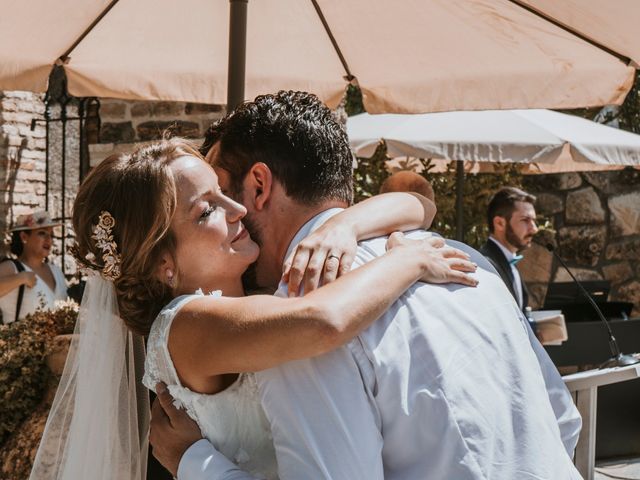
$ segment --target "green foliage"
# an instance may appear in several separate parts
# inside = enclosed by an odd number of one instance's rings
[[[386,153],[386,147],[382,143],[376,150],[371,158],[358,158],[357,166],[354,171],[354,202],[358,202],[377,194],[383,181],[389,176],[384,163],[388,160]]]
[[[0,326],[0,447],[41,401],[51,374],[45,364],[45,358],[49,353],[56,335],[72,333],[77,316],[77,304],[70,302],[63,302],[52,310],[41,309],[19,321]]]
[[[465,174],[462,203],[464,234],[464,242],[477,248],[487,239],[488,235],[486,212],[490,197],[498,190],[505,186],[522,187],[522,176],[514,164],[495,165],[496,173],[470,174]],[[434,190],[438,211],[432,229],[447,238],[456,238],[456,162],[449,162],[447,173],[429,174],[432,167],[427,160],[425,170],[422,174],[430,181]]]
[[[348,116],[351,116],[365,112],[362,96],[360,89],[356,85],[348,84],[346,91],[345,106],[345,110]]]
[[[634,84],[620,108],[612,111],[612,113],[607,114],[603,120],[606,123],[616,120],[620,128],[637,134],[640,133],[640,71],[637,71]]]
[[[463,211],[464,241],[474,247],[478,247],[486,240],[488,233],[486,222],[486,210],[490,196],[501,187],[508,185],[522,188],[522,176],[514,164],[495,165],[495,173],[477,174],[466,174],[463,189]],[[456,162],[450,162],[446,172],[433,174],[434,166],[430,160],[417,159],[424,169],[420,174],[430,181],[434,190],[438,212],[431,229],[448,238],[456,238]],[[377,194],[383,181],[390,175],[385,166],[387,158],[385,145],[381,144],[371,158],[359,158],[357,167],[354,172],[354,201],[358,202]]]

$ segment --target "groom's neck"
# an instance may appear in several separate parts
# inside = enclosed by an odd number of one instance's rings
[[[297,233],[305,224],[317,215],[331,208],[343,208],[347,206],[342,201],[330,200],[314,206],[303,205],[289,199],[277,208],[273,209],[263,230],[261,252],[262,264],[258,271],[258,284],[276,289],[279,283],[282,275],[282,267],[290,244]]]

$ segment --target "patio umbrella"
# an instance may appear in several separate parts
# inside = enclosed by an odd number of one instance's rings
[[[457,162],[456,204],[457,208],[457,238],[462,238],[462,184],[464,176],[464,161],[470,167],[468,171],[479,172],[492,171],[492,165],[508,162],[521,163],[523,173],[553,173],[617,169],[640,165],[640,136],[578,117],[547,110],[534,109],[470,112],[449,112],[415,115],[386,114],[382,115],[361,114],[348,119],[347,126],[351,147],[358,156],[371,157],[382,138],[387,146],[387,154],[391,157],[414,157]]]
[[[363,92],[366,109],[371,112],[411,112],[548,107],[568,108],[621,103],[633,82],[634,68],[640,61],[640,37],[635,33],[640,20],[640,5],[634,0],[587,0],[563,2],[536,0],[350,0],[229,0],[138,0],[134,1],[102,0],[32,0],[7,4],[0,19],[0,90],[45,91],[49,72],[55,63],[64,66],[71,95],[87,96],[234,104],[257,94],[288,88],[312,91],[332,105],[340,99],[347,81],[357,81]]]

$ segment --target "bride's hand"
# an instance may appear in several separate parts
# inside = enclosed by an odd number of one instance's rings
[[[476,286],[479,282],[469,274],[476,271],[477,265],[469,260],[469,255],[459,249],[447,246],[443,238],[431,237],[419,240],[407,239],[402,233],[394,232],[387,242],[387,249],[400,248],[414,249],[416,255],[426,258],[425,271],[421,281],[428,283],[457,283],[469,286]]]
[[[288,283],[289,296],[297,296],[302,285],[306,294],[324,284],[329,283],[350,270],[356,254],[357,248],[356,234],[349,226],[337,223],[330,226],[324,225],[320,227],[298,244],[296,248],[285,262],[283,273],[283,281]]]

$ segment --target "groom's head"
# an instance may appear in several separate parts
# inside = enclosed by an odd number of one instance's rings
[[[281,91],[276,94],[262,95],[241,105],[233,112],[212,126],[207,132],[202,152],[218,172],[221,188],[229,195],[244,204],[248,212],[246,222],[255,240],[263,247],[265,238],[272,242],[275,230],[294,226],[293,234],[303,224],[293,225],[297,221],[304,221],[320,211],[335,206],[347,206],[352,201],[352,158],[345,130],[336,120],[330,110],[315,95],[303,92]]]

